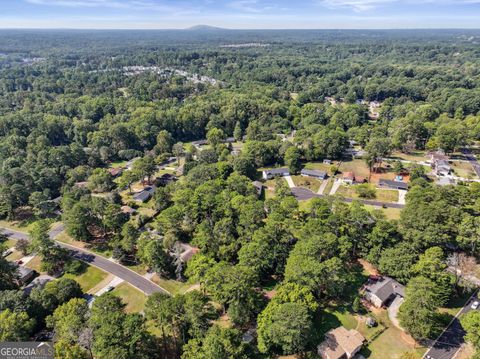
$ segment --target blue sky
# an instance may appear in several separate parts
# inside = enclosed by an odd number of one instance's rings
[[[61,0],[0,0],[0,27],[5,28],[107,28],[152,29],[183,28],[199,24],[204,24],[229,28],[252,28],[256,29],[273,28],[327,28],[480,28],[480,0],[244,0]]]

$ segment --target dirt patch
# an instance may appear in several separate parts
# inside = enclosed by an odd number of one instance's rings
[[[366,273],[369,275],[379,275],[379,273],[377,269],[371,264],[367,261],[363,259],[359,259],[358,261],[361,265]]]

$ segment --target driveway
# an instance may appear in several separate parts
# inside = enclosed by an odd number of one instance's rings
[[[388,314],[389,318],[394,325],[400,329],[403,330],[400,325],[398,318],[398,312],[401,305],[404,301],[404,298],[401,297],[397,295],[388,308]]]
[[[340,186],[341,185],[341,181],[339,179],[335,179],[331,189],[329,195],[334,195]]]
[[[285,178],[290,188],[294,188],[295,186],[295,184],[291,176],[286,176],[283,178]]]
[[[329,182],[329,179],[324,179],[326,180],[323,180],[320,186],[318,192],[317,190],[317,194],[322,195]]]
[[[139,274],[124,266],[87,250],[78,248],[58,241],[55,242],[60,246],[67,249],[72,257],[87,263],[124,280],[141,291],[148,295],[158,292],[169,294],[169,292]],[[10,237],[16,239],[24,239],[29,240],[29,236],[24,233],[7,229],[3,229],[3,232]],[[63,224],[51,230],[50,236],[53,240],[59,233],[63,231]]]
[[[397,203],[391,203],[383,202],[368,200],[355,199],[338,197],[340,199],[345,202],[350,203],[356,200],[364,204],[376,206],[380,207],[395,208],[401,209],[405,207],[405,205]],[[308,200],[312,198],[325,198],[329,196],[325,195],[322,195],[314,193],[308,189],[301,187],[293,187],[292,190],[292,194],[299,200]]]
[[[472,310],[470,307],[472,302],[474,301],[475,293],[462,309],[457,314],[450,324],[445,330],[437,339],[433,345],[425,354],[423,358],[430,359],[450,359],[454,358],[461,346],[465,343],[464,338],[466,333],[460,322],[459,317]]]
[[[404,205],[406,204],[406,194],[409,192],[406,190],[398,190],[399,196],[398,203]]]
[[[461,152],[463,153],[472,166],[474,170],[478,177],[480,177],[480,164],[477,160],[475,155],[468,149],[463,148]]]

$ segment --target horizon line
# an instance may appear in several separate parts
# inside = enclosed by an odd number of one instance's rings
[[[363,31],[368,30],[372,31],[379,30],[480,30],[480,27],[403,27],[391,28],[387,27],[371,28],[333,28],[284,28],[230,28],[205,25],[205,27],[196,29],[197,25],[194,25],[189,27],[175,28],[99,28],[93,27],[89,28],[85,27],[25,27],[0,27],[0,30],[67,30],[112,31],[180,31],[184,30],[189,31],[221,30],[240,31],[260,31],[281,30],[285,31],[312,30],[357,31],[361,30]]]

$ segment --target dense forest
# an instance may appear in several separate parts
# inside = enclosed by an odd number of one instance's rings
[[[153,293],[147,300],[143,314],[126,313],[120,299],[110,294],[100,296],[89,308],[77,283],[64,277],[26,295],[18,288],[8,261],[0,258],[0,341],[26,340],[47,327],[54,331],[58,358],[266,358],[294,354],[313,357],[322,338],[317,326],[330,302],[341,301],[360,312],[359,297],[350,290],[362,279],[359,260],[369,263],[406,286],[407,296],[398,314],[403,327],[421,344],[436,337],[446,323],[437,310],[468,289],[457,276],[444,270],[453,259],[459,266],[480,255],[480,184],[475,182],[443,187],[435,186],[420,167],[412,170],[407,201],[398,220],[389,220],[381,210],[368,211],[360,202],[346,203],[334,197],[313,199],[307,208],[301,206],[284,182],[276,181],[274,197],[258,196],[252,181],[258,179],[260,168],[284,165],[297,174],[303,161],[340,160],[353,141],[363,148],[371,173],[377,163],[393,151],[407,153],[442,150],[449,155],[480,142],[480,31],[469,30],[405,31],[243,31],[206,29],[177,31],[66,31],[0,30],[0,217],[4,222],[26,218],[32,221],[30,250],[40,254],[44,271],[75,273],[80,265],[48,237],[49,223],[61,220],[72,239],[107,250],[121,263],[140,263],[167,278],[198,284],[199,290],[171,296]],[[173,157],[183,163],[183,174],[178,181],[157,188],[149,205],[154,214],[131,220],[121,209],[134,184],[150,182],[158,167]],[[180,262],[177,244],[187,243],[200,251],[187,263]],[[478,347],[480,316],[465,319],[471,341]],[[113,163],[133,161],[132,168],[114,179],[109,170]],[[242,335],[255,327],[255,341],[242,341]],[[369,103],[382,103],[377,116],[373,119]],[[193,142],[206,139],[209,148],[198,151]],[[228,139],[243,144],[240,152],[235,154]],[[272,299],[263,294],[271,287],[276,289]],[[229,326],[217,325],[221,318],[228,318]]]

